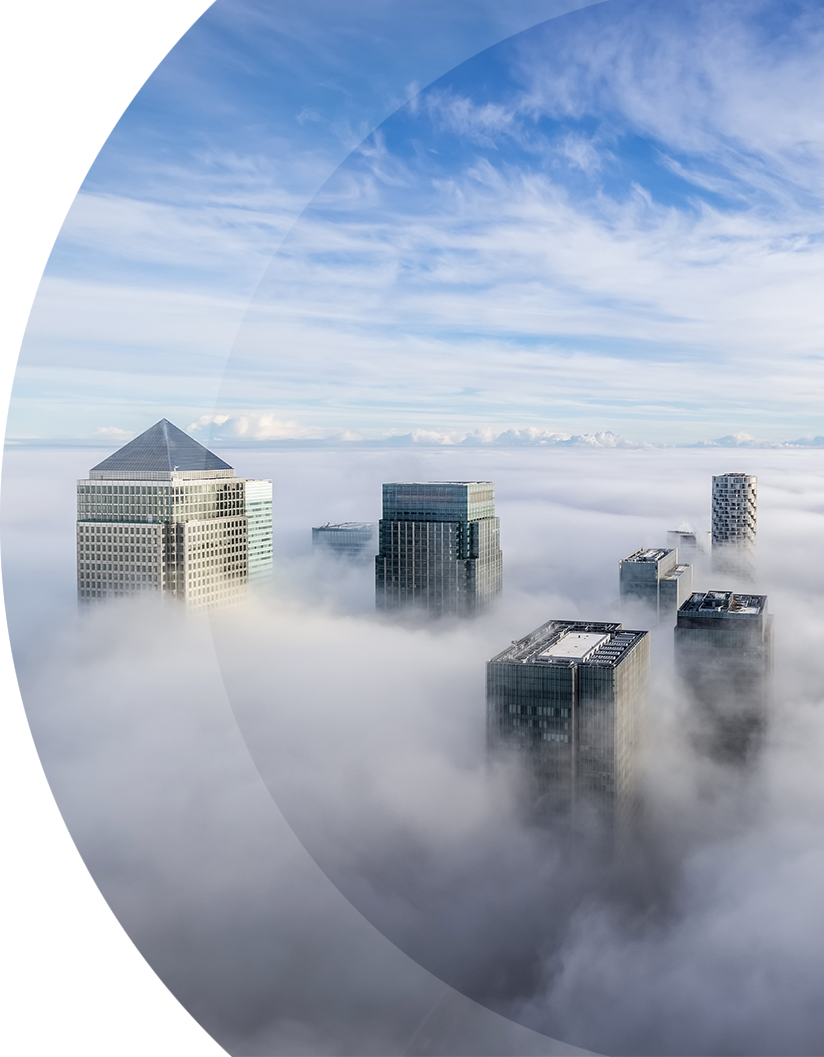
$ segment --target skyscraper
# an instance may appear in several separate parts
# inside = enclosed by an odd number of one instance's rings
[[[551,620],[503,651],[487,663],[488,748],[493,756],[509,754],[519,770],[532,817],[544,820],[556,819],[590,832],[618,832],[630,827],[638,808],[638,758],[649,675],[649,632],[624,630],[620,623]]]
[[[738,472],[732,472],[713,476],[712,493],[712,565],[714,571],[736,575],[748,578],[753,575],[755,563],[757,497],[757,477]]]
[[[176,597],[195,607],[217,607],[244,599],[250,568],[249,539],[250,521],[260,544],[256,554],[257,568],[265,568],[267,560],[266,533],[271,541],[271,497],[270,482],[250,482],[236,477],[233,468],[164,418],[90,470],[89,478],[77,482],[77,549],[78,595],[81,602],[153,592]],[[271,565],[271,542],[267,559]]]
[[[312,529],[313,548],[358,562],[371,563],[375,557],[376,541],[376,527],[374,523],[354,522],[332,524],[328,523]]]
[[[621,561],[619,567],[619,588],[622,599],[634,599],[644,602],[659,620],[670,616],[674,621],[679,606],[692,594],[692,566],[678,563],[678,550],[661,548],[642,548]]]
[[[487,482],[392,483],[383,485],[383,516],[379,524],[379,552],[376,558],[376,604],[381,610],[412,606],[432,614],[452,613],[470,615],[484,608],[500,594],[502,587],[502,563],[499,522],[494,509],[494,484]]]
[[[689,693],[693,705],[697,743],[703,753],[726,762],[744,762],[757,750],[769,719],[771,693],[773,618],[767,612],[767,597],[723,591],[696,592],[679,608],[675,630],[675,654],[677,671]]]

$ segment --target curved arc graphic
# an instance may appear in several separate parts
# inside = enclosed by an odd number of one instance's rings
[[[0,621],[2,625],[6,662],[24,738],[44,797],[61,838],[82,880],[107,924],[138,970],[157,996],[211,1057],[231,1057],[204,1029],[175,997],[139,951],[98,888],[64,821],[39,757],[25,709],[15,666],[5,609],[2,574],[2,562],[0,558]],[[0,431],[0,482],[2,478],[2,460],[5,443],[5,434],[15,377],[25,334],[45,269],[69,212],[101,150],[105,147],[109,137],[155,70],[217,0],[210,0],[171,43],[133,92],[95,151],[65,209],[43,260],[23,320],[6,392],[2,427]]]
[[[157,975],[131,939],[102,894],[80,853],[63,818],[40,759],[23,702],[8,629],[2,575],[2,559],[0,555],[0,621],[8,671],[23,734],[45,801],[48,805],[58,831],[76,869],[100,913],[137,969],[174,1016],[211,1057],[232,1057],[207,1033]],[[21,350],[42,279],[65,221],[97,158],[117,126],[155,71],[192,28],[218,0],[209,0],[202,9],[172,42],[131,94],[92,156],[63,212],[42,262],[23,320],[8,381],[0,430],[0,486],[2,482],[2,465],[8,416]],[[307,201],[283,235],[270,260],[275,260],[281,247],[334,175],[379,127],[410,102],[406,99],[390,113],[382,117],[360,142],[332,171]],[[587,7],[597,6],[609,0],[584,0],[570,10],[550,17],[548,21]],[[320,871],[340,890],[296,833],[295,835]],[[268,266],[248,304],[251,308],[266,277]],[[418,95],[451,71],[447,69],[414,94]],[[517,36],[544,22],[540,19],[535,25],[525,27],[510,36]],[[250,760],[260,776],[260,771],[247,745]],[[236,716],[236,722],[245,744],[243,729]],[[361,911],[341,892],[353,908],[362,915]],[[461,66],[468,58],[463,58],[453,69]],[[495,41],[487,46],[491,48],[503,41]],[[286,825],[295,833],[285,816]],[[394,947],[398,945],[385,937]],[[232,704],[227,689],[227,700]],[[228,366],[224,370],[224,382]]]

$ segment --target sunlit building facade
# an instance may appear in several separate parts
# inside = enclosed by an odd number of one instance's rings
[[[273,563],[273,498],[272,481],[263,479],[248,479],[244,479],[244,503],[247,522],[248,566],[248,579],[250,583],[261,582],[271,575]]]
[[[639,756],[648,692],[649,668],[649,632],[625,630],[621,623],[552,620],[510,646],[487,663],[487,725],[490,756],[515,762],[531,817],[538,820],[559,822],[584,832],[613,834],[630,831],[639,811]]]
[[[77,548],[78,598],[83,603],[150,592],[179,599],[196,608],[211,608],[238,603],[244,599],[249,578],[249,522],[245,479],[237,478],[233,468],[164,418],[92,469],[88,478],[77,482]],[[271,507],[256,511],[256,532],[271,537]]]
[[[379,609],[415,608],[430,615],[453,614],[469,616],[487,607],[502,591],[502,560],[499,519],[495,515],[493,482],[424,482],[383,484],[383,516],[379,524],[379,552],[376,558],[376,604]]]

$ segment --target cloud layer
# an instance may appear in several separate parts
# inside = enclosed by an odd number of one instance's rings
[[[768,591],[777,622],[777,714],[763,766],[746,782],[694,757],[685,734],[689,721],[671,681],[668,629],[657,632],[647,778],[651,806],[648,843],[636,865],[612,877],[564,855],[548,835],[520,827],[510,813],[506,774],[488,774],[484,759],[483,662],[507,643],[552,616],[617,617],[617,559],[686,520],[707,527],[710,474],[731,469],[724,450],[435,448],[223,453],[243,472],[275,479],[276,575],[272,590],[238,612],[206,624],[169,609],[111,607],[73,619],[72,478],[87,469],[88,453],[20,450],[9,454],[3,518],[6,586],[16,660],[39,751],[65,817],[98,883],[128,931],[172,990],[232,1053],[479,1053],[476,1006],[460,1011],[435,977],[532,1029],[602,1053],[816,1053],[822,1037],[818,948],[824,926],[817,893],[823,845],[819,764],[823,743],[819,601],[824,578],[814,561],[824,508],[824,480],[816,451],[753,449],[744,468],[759,475],[759,588]],[[498,610],[477,622],[426,626],[381,620],[374,614],[370,571],[312,557],[309,527],[327,520],[375,519],[383,479],[495,479],[505,558],[506,593]],[[560,1053],[563,1048],[493,1019],[496,1053]],[[346,898],[429,974],[383,942],[304,856],[266,794],[267,785],[296,835]]]

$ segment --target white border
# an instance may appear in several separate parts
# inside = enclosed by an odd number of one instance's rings
[[[193,1037],[211,1057],[230,1057],[177,1000],[132,942],[124,928],[117,920],[80,855],[59,810],[36,749],[29,721],[26,717],[14,662],[5,611],[5,600],[2,583],[2,570],[0,566],[0,621],[2,625],[6,660],[23,732],[41,789],[64,843],[81,878],[110,929],[149,985]],[[217,0],[210,0],[201,12],[192,19],[181,34],[176,37],[130,96],[127,104],[119,113],[94,154],[63,213],[40,269],[24,319],[8,383],[0,440],[0,478],[2,474],[2,459],[5,446],[5,432],[17,365],[35,298],[58,235],[90,170],[117,124],[132,104],[137,94],[171,51]]]

